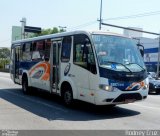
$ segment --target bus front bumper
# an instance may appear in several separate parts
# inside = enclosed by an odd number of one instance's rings
[[[121,91],[117,89],[112,92],[104,91],[105,90],[100,90],[96,91],[95,96],[95,104],[98,105],[103,105],[118,104],[122,104],[131,103],[137,101],[143,100],[147,98],[148,93],[148,89],[142,89],[134,91]]]

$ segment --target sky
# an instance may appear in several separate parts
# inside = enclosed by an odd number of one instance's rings
[[[11,34],[12,26],[21,26],[20,20],[24,17],[27,19],[27,25],[32,26],[44,28],[51,28],[61,26],[65,26],[67,31],[80,30],[98,30],[99,26],[97,19],[99,19],[100,13],[100,0],[1,0],[0,3],[0,47],[10,47],[11,43]],[[143,28],[143,30],[160,33],[160,0],[102,0],[103,5],[102,8],[102,14],[103,22],[126,27],[138,27]],[[123,31],[119,29],[106,26],[102,26],[102,30],[107,31],[122,33]],[[127,18],[133,15],[139,15],[141,14],[143,15],[139,17]],[[150,35],[142,35],[146,37],[154,38],[156,36]],[[143,16],[145,12],[151,16]],[[124,17],[123,19],[118,17]]]

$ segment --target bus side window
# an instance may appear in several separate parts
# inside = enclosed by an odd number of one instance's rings
[[[95,61],[93,51],[91,45],[91,43],[89,39],[86,35],[80,34],[79,35],[75,35],[74,38],[74,59],[73,57],[74,61],[73,59],[75,65],[78,65],[90,71],[95,74],[96,73],[96,69],[95,66],[96,68]]]
[[[31,50],[31,45],[33,44],[30,43],[25,43],[23,44],[22,53],[23,51],[22,55],[22,59],[25,61],[30,61],[31,59],[31,52],[30,48]]]
[[[32,46],[33,50],[32,55],[32,60],[43,60],[45,55],[45,41],[43,40],[41,41],[37,41],[33,43],[33,48]]]
[[[47,39],[45,42],[45,57],[44,55],[45,60],[49,60],[50,58],[50,53],[51,43],[51,39]]]
[[[90,41],[87,45],[86,43],[86,47],[88,48],[88,58],[87,56],[88,60],[88,68],[93,74],[97,74],[96,66],[95,59],[92,47]]]
[[[71,36],[66,36],[68,37],[64,37],[62,42],[62,46],[61,57],[61,61],[64,62],[69,62],[70,58],[71,48],[72,39]]]

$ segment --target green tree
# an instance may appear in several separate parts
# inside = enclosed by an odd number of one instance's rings
[[[0,48],[0,69],[5,67],[5,65],[10,63],[10,50],[7,48]]]
[[[10,56],[10,50],[7,48],[1,48],[0,51],[0,58],[4,59],[8,59]]]
[[[39,36],[52,34],[57,33],[63,32],[67,31],[63,29],[59,29],[56,27],[51,28],[53,29],[50,28],[46,29],[42,29],[42,31],[43,32],[34,34],[30,37],[35,37]]]

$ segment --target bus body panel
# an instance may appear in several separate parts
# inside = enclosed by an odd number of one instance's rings
[[[148,94],[148,88],[146,88],[144,89],[142,85],[139,90],[133,91],[125,91],[125,90],[123,91],[119,89],[116,87],[115,86],[113,91],[111,91],[111,92],[100,89],[96,90],[95,97],[95,104],[98,105],[102,105],[117,104],[124,104],[136,101],[138,101],[136,97],[139,95],[141,98],[138,99],[141,100],[142,100],[146,98]],[[125,101],[125,96],[122,96],[122,100],[119,100],[119,102],[114,102],[120,95],[124,95],[123,94],[127,95],[128,94],[137,94],[137,96],[133,97],[133,98],[129,96],[127,102],[127,98]],[[108,79],[104,78],[100,78],[100,83],[98,84],[106,84],[106,82],[108,82]],[[142,82],[146,82],[144,83],[149,84],[148,78],[147,78]],[[108,84],[109,86],[109,83],[107,83]]]
[[[123,104],[132,103],[136,101],[140,101],[144,99],[146,99],[147,95],[148,95],[148,91],[147,89],[145,90],[141,89],[137,91],[127,92],[124,93],[124,92],[117,89],[116,89],[114,93],[112,92],[107,92],[103,90],[98,90],[96,91],[95,102],[96,105],[103,105],[118,104]],[[135,94],[139,94],[137,95],[133,98],[130,99],[130,96],[128,99],[124,97],[129,96],[129,93],[132,97]],[[118,97],[119,97],[122,96],[121,99],[121,100],[114,102]],[[139,96],[138,95],[142,97],[142,98],[135,99],[135,97]]]
[[[77,87],[74,82],[70,77],[64,77],[60,82],[59,84],[60,88],[61,91],[62,84],[65,82],[69,83],[71,85],[73,93],[73,97],[74,99],[78,99],[78,91]],[[61,96],[62,96],[61,92],[60,95]]]
[[[50,78],[50,64],[48,62],[42,61],[43,62],[38,62],[38,63],[34,65],[29,69],[28,76],[29,77],[31,86],[46,90],[50,91],[48,90],[50,90],[49,87],[50,83],[49,85],[50,81],[49,82]]]
[[[85,69],[74,64],[71,67],[71,69],[69,73],[69,74],[71,77],[71,78],[74,82],[78,89],[78,99],[81,100],[93,103],[94,101],[94,96],[91,96],[90,94],[91,92],[89,84],[89,71]],[[78,72],[77,70],[78,68]]]

